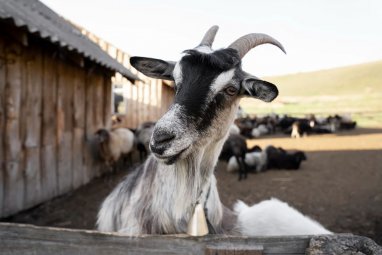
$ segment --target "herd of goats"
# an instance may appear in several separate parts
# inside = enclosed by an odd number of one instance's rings
[[[281,116],[274,114],[261,117],[238,117],[231,127],[229,136],[224,145],[218,160],[227,161],[227,172],[239,172],[239,180],[247,178],[247,172],[257,173],[272,169],[297,170],[300,168],[301,162],[307,159],[306,154],[302,151],[287,151],[280,147],[277,148],[271,145],[263,149],[256,145],[251,148],[247,147],[246,139],[255,139],[267,135],[284,134],[289,135],[293,138],[298,138],[313,134],[328,134],[343,130],[355,129],[356,122],[345,116],[337,115],[319,118],[313,115],[303,118],[292,117],[287,115]],[[122,128],[120,127],[109,130],[103,129],[98,130],[95,135],[99,158],[110,166],[113,167],[119,160],[132,162],[131,155],[134,150],[139,151],[139,157],[141,162],[146,158],[150,151],[149,145],[155,122],[144,122],[135,129]]]

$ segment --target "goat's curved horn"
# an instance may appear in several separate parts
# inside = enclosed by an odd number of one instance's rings
[[[228,48],[232,48],[237,50],[239,54],[240,58],[242,58],[253,48],[259,45],[269,43],[274,45],[281,49],[285,54],[286,52],[284,48],[280,42],[268,35],[259,33],[253,33],[241,37],[232,43]]]
[[[219,28],[220,27],[216,26],[217,25],[213,26],[207,31],[202,40],[199,46],[207,46],[211,47],[217,32]]]

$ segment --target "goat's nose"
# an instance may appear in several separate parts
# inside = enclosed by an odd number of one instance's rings
[[[171,132],[161,130],[157,130],[159,131],[154,132],[153,139],[154,139],[154,143],[158,145],[160,144],[164,144],[169,142],[175,138],[175,134]]]
[[[150,148],[152,152],[158,154],[158,155],[162,155],[166,149],[170,146],[170,142],[177,136],[172,132],[161,130],[154,130],[154,131],[150,145]]]

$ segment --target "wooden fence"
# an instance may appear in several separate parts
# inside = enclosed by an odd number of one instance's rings
[[[137,81],[133,84],[125,78],[118,74],[113,77],[112,82],[115,85],[123,86],[125,101],[126,99],[126,113],[119,114],[123,122],[120,125],[131,128],[135,128],[144,121],[156,121],[167,111],[172,102],[174,96],[174,92],[172,87],[172,83],[156,79],[149,78],[136,70],[129,64],[130,55],[83,28],[79,27],[84,35],[85,35],[107,52],[114,58],[121,63],[133,73],[141,79],[141,81]]]
[[[348,234],[324,236],[292,236],[270,237],[244,237],[216,235],[210,235],[203,237],[191,237],[186,235],[138,236],[126,236],[116,233],[103,233],[95,231],[75,230],[55,228],[39,227],[27,225],[0,223],[0,254],[4,255],[29,254],[37,255],[41,254],[82,255],[107,255],[111,254],[116,255],[123,254],[136,255],[167,255],[172,254],[205,255],[283,255],[288,254],[293,255],[364,254],[381,254],[382,248],[369,238]]]

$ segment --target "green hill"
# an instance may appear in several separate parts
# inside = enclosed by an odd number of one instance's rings
[[[266,77],[265,79],[274,83],[277,84],[280,91],[280,96],[302,96],[325,95],[351,95],[370,94],[377,93],[382,94],[382,61],[370,63],[318,71],[312,72],[294,74],[274,77]]]
[[[269,104],[260,102],[258,100],[244,99],[241,104],[245,111],[252,114],[266,114],[272,112],[283,114],[287,114],[302,115],[312,113],[324,115],[336,113],[343,114],[351,114],[353,118],[359,121],[366,126],[375,125],[382,126],[382,61],[375,62],[312,72],[303,73],[263,78],[266,80],[276,84],[279,89],[279,97],[273,102]]]

